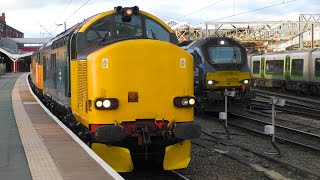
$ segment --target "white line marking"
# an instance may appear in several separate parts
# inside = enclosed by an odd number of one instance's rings
[[[171,171],[180,177],[185,180],[190,180],[179,173],[173,170],[171,170]]]
[[[37,102],[23,102],[23,104],[28,105],[34,105],[39,103]]]
[[[28,78],[28,74],[26,77],[26,81],[28,85],[29,89],[30,92],[37,101],[42,108],[48,113],[48,115],[52,117],[60,126],[62,128],[81,146],[96,162],[100,164],[100,166],[106,170],[114,179],[119,180],[124,180],[124,178],[122,177],[112,168],[103,160],[91,149],[81,140],[67,127],[56,117],[46,108],[33,92],[29,84]]]

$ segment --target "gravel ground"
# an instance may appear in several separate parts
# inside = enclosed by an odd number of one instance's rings
[[[199,146],[193,145],[191,155],[192,160],[187,169],[177,170],[177,171],[185,176],[191,180],[206,179],[206,180],[213,179],[259,179],[263,180],[264,179],[269,179],[263,175],[255,171],[251,168],[232,159],[221,155],[221,154],[216,152],[212,150],[205,149]]]
[[[212,150],[207,149],[193,144],[191,155],[192,160],[188,168],[183,170],[179,170],[180,173],[191,179],[267,179],[265,176],[249,167],[230,158],[224,156]],[[288,178],[295,179],[309,179],[301,176],[295,172],[286,169],[280,166],[279,164],[271,162],[253,154],[245,151],[239,147],[222,145],[222,144],[207,141],[202,139],[208,138],[203,132],[201,138],[193,141],[206,147],[210,147],[234,153],[242,156],[248,159],[252,162],[268,169],[279,173]],[[286,144],[281,144],[277,143],[277,145],[280,149],[283,155],[282,160],[288,163],[303,167],[320,173],[320,155],[302,148]],[[253,150],[261,152],[265,152],[274,151],[269,137],[268,138],[245,132],[229,127],[231,134],[232,142],[235,142],[240,145]],[[214,134],[223,138],[225,138],[225,134],[221,134],[218,132],[225,132],[222,123],[215,120],[211,120],[207,117],[196,117],[195,122],[202,126],[203,130]],[[293,117],[285,117],[291,119]]]

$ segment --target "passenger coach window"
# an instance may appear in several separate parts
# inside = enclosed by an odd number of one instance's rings
[[[283,72],[284,64],[284,60],[266,60],[266,74],[282,74]]]
[[[292,63],[291,72],[292,75],[303,75],[303,59],[292,59]]]
[[[320,76],[320,58],[316,58],[315,61],[315,76]]]
[[[235,63],[233,64],[241,63],[241,53],[240,48],[236,47],[210,47],[209,46],[208,51],[210,58],[211,63],[216,64]]]
[[[260,71],[260,61],[253,61],[253,72],[254,74],[258,74]]]
[[[146,19],[145,24],[146,22],[146,29],[147,37],[151,39],[155,39],[164,41],[169,42],[170,42],[170,39],[169,32],[160,25],[157,23],[149,19]]]
[[[128,37],[132,36],[141,37],[142,35],[142,28],[140,16],[132,16],[130,22],[123,22],[122,20],[122,16],[120,15],[116,15],[115,17],[116,35],[119,37]]]

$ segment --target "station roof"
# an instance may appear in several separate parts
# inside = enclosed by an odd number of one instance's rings
[[[18,61],[18,60],[23,58],[26,57],[30,56],[34,53],[32,52],[30,52],[22,54],[13,54],[10,52],[2,48],[0,48],[0,52],[4,53],[6,55],[13,61]]]
[[[9,38],[11,39],[17,42],[17,43],[24,44],[44,44],[50,41],[51,38]]]

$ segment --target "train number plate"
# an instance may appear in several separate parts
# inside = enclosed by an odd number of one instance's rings
[[[238,80],[238,78],[227,78],[227,81],[237,82]]]

